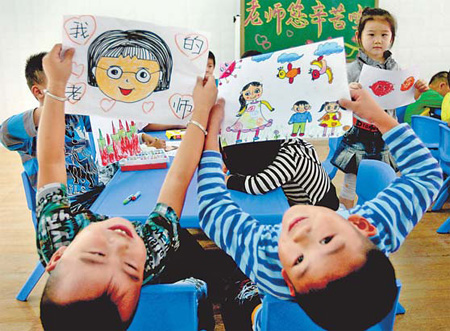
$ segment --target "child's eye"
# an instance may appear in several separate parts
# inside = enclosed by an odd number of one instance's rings
[[[259,89],[255,89],[255,93],[260,93],[260,90]]]
[[[94,251],[90,252],[90,253],[94,255],[103,256],[101,257],[105,256],[105,254],[101,252]]]
[[[320,244],[326,245],[327,244],[333,239],[333,236],[330,236],[326,237],[320,241]]]
[[[295,262],[294,266],[295,265],[298,265],[299,264],[303,261],[304,257],[303,255],[300,255]]]

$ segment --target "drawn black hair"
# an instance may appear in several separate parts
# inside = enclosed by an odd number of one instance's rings
[[[238,114],[238,115],[242,115],[243,111],[244,112],[246,104],[246,100],[244,99],[243,94],[242,92],[249,88],[251,86],[258,87],[263,85],[259,82],[254,81],[245,85],[242,89],[241,93],[239,97],[240,108]]]
[[[304,106],[306,110],[306,106],[310,106],[309,107],[308,109],[312,109],[311,108],[310,104],[307,101],[303,100],[299,100],[301,101],[297,101],[296,104],[295,102],[293,106]]]
[[[141,60],[147,60],[156,61],[160,67],[160,78],[157,86],[153,92],[165,90],[169,88],[171,75],[173,66],[173,59],[169,47],[159,36],[152,32],[143,30],[109,30],[98,36],[90,45],[88,49],[88,84],[95,87],[98,86],[93,70],[97,65],[101,57],[107,57],[118,58],[119,56],[126,57],[135,57]]]
[[[320,112],[324,110],[327,105],[335,103],[336,104],[340,107],[338,108],[341,108],[339,102],[337,101],[328,101],[323,104],[322,105],[319,111]]]

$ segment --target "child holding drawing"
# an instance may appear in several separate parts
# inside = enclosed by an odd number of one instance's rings
[[[382,138],[380,131],[373,125],[354,114],[353,126],[344,136],[331,161],[334,165],[345,173],[344,181],[339,200],[347,208],[352,208],[356,194],[356,176],[361,159],[377,159],[389,164],[396,170],[396,164]],[[366,7],[363,11],[359,23],[356,35],[360,48],[356,60],[348,65],[347,71],[350,87],[359,87],[358,80],[364,64],[387,70],[398,70],[398,65],[389,50],[394,43],[396,31],[396,22],[394,18],[388,11],[378,8],[372,8]],[[426,90],[427,86],[424,81],[418,80],[414,87],[420,91]],[[395,109],[385,111],[395,118]]]
[[[242,191],[251,194],[264,194],[281,186],[290,205],[299,204],[309,204],[329,207],[335,211],[338,207],[338,201],[335,188],[321,163],[313,146],[300,138],[291,138],[286,140],[265,141],[256,143],[248,143],[226,146],[221,150],[224,162],[231,174],[227,179],[227,187],[236,190]],[[293,105],[293,109],[299,116],[307,113],[309,121],[311,116],[308,111],[311,107],[306,101],[300,100]],[[262,88],[254,82],[243,88],[243,93],[248,93],[247,90],[253,85],[252,93],[262,93]],[[248,51],[241,57],[253,56],[262,54],[256,51]],[[242,106],[240,113],[244,112],[245,102],[241,102],[246,97],[242,96],[240,100]]]
[[[67,195],[64,150],[64,91],[70,73],[74,49],[69,49],[61,60],[61,45],[56,45],[43,61],[44,69],[48,79],[47,92],[42,111],[37,145],[39,169],[38,175],[37,210],[38,227],[37,234],[38,253],[49,275],[41,300],[41,319],[44,329],[64,329],[68,327],[75,329],[126,329],[131,321],[138,302],[140,290],[143,283],[170,282],[193,276],[198,278],[203,269],[201,256],[190,254],[191,243],[180,228],[178,220],[183,207],[185,194],[200,158],[210,111],[216,102],[217,90],[212,76],[203,84],[203,78],[198,78],[193,94],[195,109],[178,152],[161,189],[157,204],[144,224],[130,222],[119,217],[109,218],[86,210],[72,213]],[[213,324],[200,326],[207,329],[214,329],[211,310],[209,316]]]
[[[366,90],[359,89],[351,91],[352,100],[341,99],[339,103],[378,127],[400,168],[402,175],[373,199],[349,211],[343,210],[335,212],[327,208],[314,206],[296,205],[285,212],[280,224],[266,226],[240,209],[232,200],[226,188],[217,138],[220,126],[220,113],[214,113],[209,123],[208,134],[198,171],[198,189],[200,225],[211,239],[231,256],[251,280],[257,284],[260,293],[268,293],[282,300],[292,300],[299,304],[313,321],[327,330],[365,330],[383,319],[392,309],[398,292],[394,268],[386,255],[397,250],[434,200],[442,184],[442,172],[438,163],[408,125],[399,123],[383,111]],[[255,313],[255,330],[260,330],[264,306]]]

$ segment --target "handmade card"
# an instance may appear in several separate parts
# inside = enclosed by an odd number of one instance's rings
[[[359,81],[363,88],[368,90],[379,104],[379,105],[385,109],[392,109],[415,102],[414,95],[415,90],[414,85],[418,78],[418,73],[416,68],[396,71],[389,70],[385,70],[366,65],[364,63],[360,76]]]
[[[149,23],[86,15],[81,16],[65,16],[63,28],[63,45],[65,49],[72,47],[76,49],[72,67],[72,73],[66,88],[67,103],[65,112],[73,114],[95,115],[139,121],[167,124],[186,124],[193,110],[193,99],[192,94],[197,76],[204,77],[208,53],[208,38],[206,34],[184,29],[157,26]]]
[[[343,38],[338,38],[243,59],[225,65],[219,84],[219,96],[226,99],[225,114],[221,132],[221,140],[223,145],[298,137],[311,138],[324,138],[341,135],[352,126],[352,112],[341,109],[337,101],[341,98],[350,98],[349,92]]]

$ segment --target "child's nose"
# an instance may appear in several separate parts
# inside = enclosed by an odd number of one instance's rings
[[[294,234],[294,242],[298,243],[301,242],[307,241],[312,228],[308,225],[305,226],[303,226],[297,230]]]

